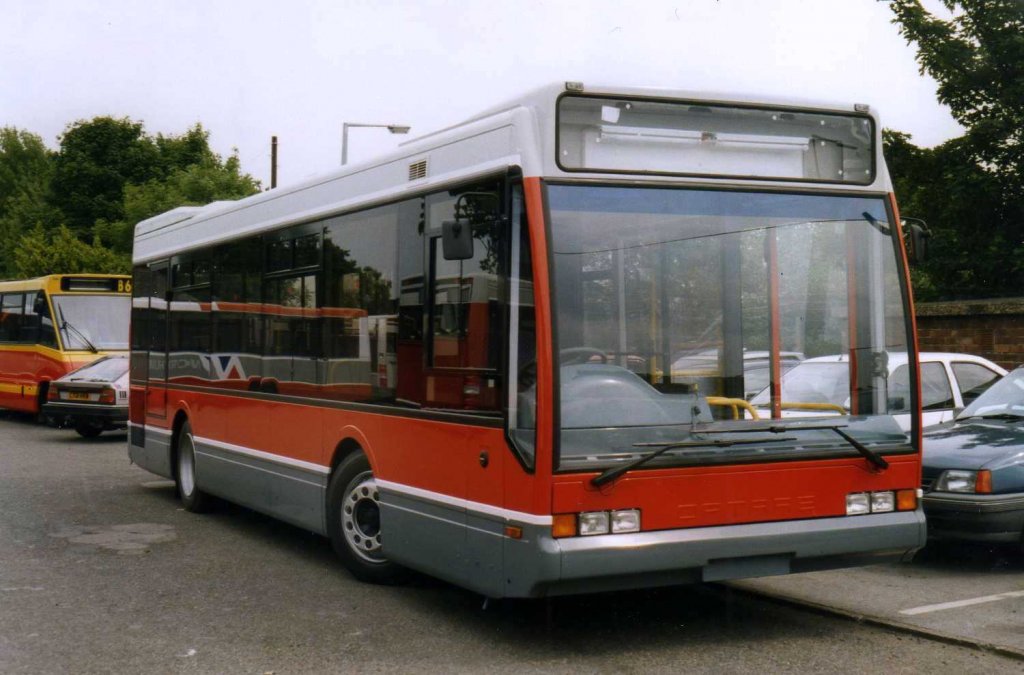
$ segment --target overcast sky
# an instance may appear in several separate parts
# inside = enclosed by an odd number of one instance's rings
[[[269,186],[270,136],[279,136],[279,186],[338,166],[342,121],[411,124],[412,136],[392,136],[380,129],[350,130],[349,163],[361,161],[413,136],[446,126],[537,86],[561,80],[763,94],[845,102],[866,102],[880,110],[884,125],[911,133],[917,144],[931,146],[962,133],[947,111],[935,101],[935,81],[919,75],[914,52],[899,35],[886,2],[871,0],[513,0],[290,0],[0,0],[3,28],[0,43],[0,126],[11,125],[38,133],[53,148],[67,123],[104,114],[141,120],[149,133],[179,134],[198,121],[211,132],[212,147],[223,155],[237,147],[243,168]]]

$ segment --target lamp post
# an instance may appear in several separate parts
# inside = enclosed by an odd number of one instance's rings
[[[391,124],[347,123],[343,123],[341,154],[341,165],[347,164],[347,150],[348,132],[350,128],[386,128],[391,134],[405,134],[409,132],[411,127],[407,125]]]

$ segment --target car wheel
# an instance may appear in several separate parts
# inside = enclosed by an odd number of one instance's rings
[[[176,445],[176,467],[175,475],[177,491],[180,499],[186,510],[196,513],[200,513],[208,510],[212,500],[209,495],[198,488],[196,476],[195,446],[190,424],[185,422],[179,432]]]
[[[329,534],[333,548],[348,570],[359,580],[374,583],[396,583],[403,578],[405,570],[387,559],[383,553],[380,511],[379,492],[367,458],[363,453],[358,452],[346,458],[336,469],[330,481],[327,500]]]
[[[103,431],[103,426],[95,422],[78,422],[75,426],[75,431],[84,438],[94,438],[100,435]]]

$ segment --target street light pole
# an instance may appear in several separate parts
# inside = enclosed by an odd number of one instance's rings
[[[409,132],[411,127],[407,125],[391,124],[347,123],[343,123],[341,150],[341,164],[345,165],[347,161],[348,132],[350,128],[385,128],[392,134],[405,134]]]

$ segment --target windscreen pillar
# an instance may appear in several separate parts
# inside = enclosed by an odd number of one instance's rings
[[[742,270],[741,237],[736,233],[723,238],[721,250],[721,262],[722,346],[719,358],[719,372],[721,373],[722,395],[731,398],[744,399],[744,353],[742,315]]]

